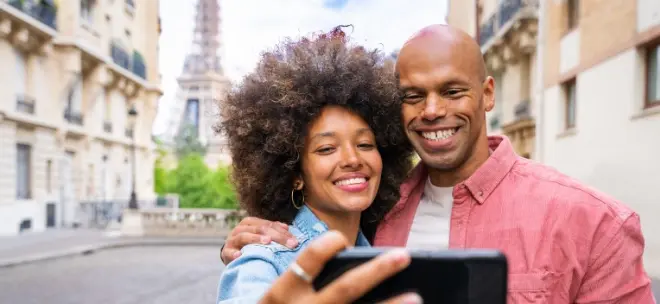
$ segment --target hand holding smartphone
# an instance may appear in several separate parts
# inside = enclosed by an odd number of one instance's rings
[[[421,296],[425,303],[465,304],[480,303],[505,304],[507,289],[507,259],[501,252],[494,250],[453,250],[431,251],[411,250],[411,263],[405,270],[386,280],[354,303],[375,303],[408,292],[415,292]],[[344,273],[372,259],[387,250],[386,248],[360,247],[343,251],[329,261],[314,281],[315,290],[320,290]]]

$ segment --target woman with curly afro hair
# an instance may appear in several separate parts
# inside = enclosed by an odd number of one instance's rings
[[[218,129],[227,136],[233,163],[232,177],[242,206],[251,216],[284,223],[297,240],[297,245],[289,248],[266,239],[261,243],[244,246],[239,256],[226,267],[220,282],[218,300],[257,299],[289,265],[310,240],[331,229],[339,231],[357,246],[367,246],[378,223],[399,199],[399,187],[411,167],[412,149],[400,125],[400,103],[392,67],[380,52],[349,44],[343,31],[338,27],[329,33],[295,41],[287,40],[263,55],[254,72],[247,76],[239,87],[231,92],[222,107],[222,121]]]

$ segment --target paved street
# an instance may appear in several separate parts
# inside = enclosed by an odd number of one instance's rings
[[[213,303],[216,295],[216,287],[222,267],[219,261],[219,248],[211,246],[203,247],[183,246],[177,247],[148,246],[144,247],[129,247],[103,250],[90,255],[73,257],[16,266],[8,268],[0,268],[0,303],[18,303],[25,304],[50,303],[54,304],[65,303],[69,304],[86,303],[104,304],[183,303]]]
[[[109,304],[157,303],[162,304],[177,303],[214,303],[218,279],[223,267],[219,261],[219,246],[188,246],[148,246],[124,247],[101,250],[89,255],[78,255],[58,259],[19,265],[12,267],[0,268],[0,303],[16,303],[27,304],[48,303],[57,304],[61,303],[72,304],[82,303]],[[25,238],[20,243],[5,243],[5,249],[24,250],[37,245],[37,235],[34,241]],[[660,280],[654,280],[653,287],[656,298],[660,300]],[[75,242],[65,233],[58,236],[61,242]],[[94,234],[90,232],[88,237],[96,242]]]

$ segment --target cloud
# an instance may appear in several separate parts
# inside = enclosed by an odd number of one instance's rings
[[[444,23],[447,5],[445,0],[419,0],[406,2],[399,0],[220,0],[222,42],[221,57],[225,73],[232,81],[237,82],[254,68],[261,53],[270,48],[286,37],[297,37],[314,32],[326,31],[340,24],[353,24],[352,40],[373,48],[380,48],[388,53],[399,48],[409,36],[422,27],[433,23]],[[176,80],[182,69],[184,60],[191,47],[196,0],[161,0],[160,9],[163,31],[160,41],[160,66],[165,94],[161,99],[160,106],[165,109],[174,102],[178,86]],[[162,130],[167,120],[159,114],[154,130],[155,134]]]

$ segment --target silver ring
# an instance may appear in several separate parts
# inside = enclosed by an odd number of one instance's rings
[[[289,267],[290,270],[298,277],[304,281],[308,283],[312,283],[313,279],[307,272],[302,269],[302,267],[295,262],[292,262]]]

